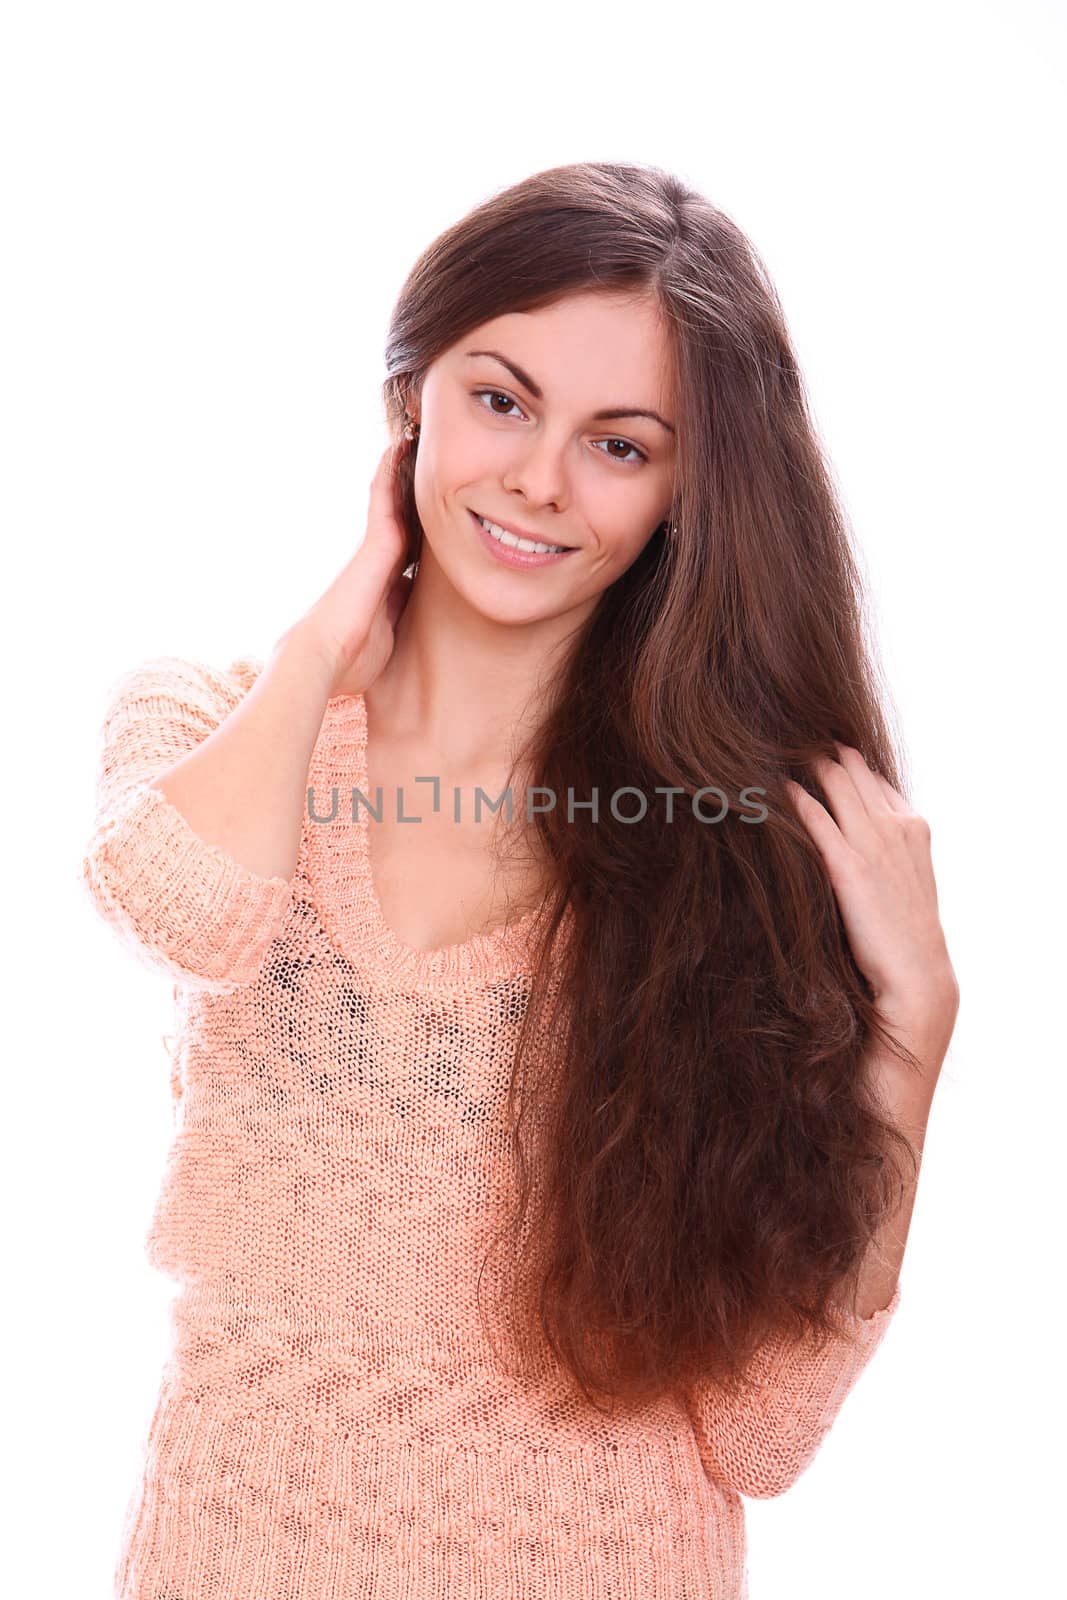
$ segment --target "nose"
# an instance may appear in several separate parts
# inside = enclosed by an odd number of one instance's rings
[[[509,496],[520,495],[529,506],[548,508],[558,512],[564,509],[568,503],[564,446],[555,442],[550,434],[546,433],[540,439],[532,437],[521,442],[516,441],[508,470],[503,476],[503,486]]]

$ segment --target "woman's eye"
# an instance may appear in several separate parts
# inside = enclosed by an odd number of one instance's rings
[[[623,464],[634,464],[638,461],[644,462],[648,458],[637,447],[622,439],[610,439],[606,441],[597,441],[598,447],[600,442],[623,445],[625,449],[634,453],[632,457],[628,458],[624,456],[609,455],[609,459],[621,462]]]
[[[516,403],[508,396],[499,391],[495,391],[487,389],[473,391],[475,397],[480,397],[487,396],[491,398],[499,398],[504,400],[510,406]],[[491,407],[482,407],[494,412],[492,414],[503,416],[508,412],[496,411]]]
[[[596,442],[598,447],[602,443],[624,446],[627,451],[632,452],[630,457],[603,452],[609,459],[625,465],[636,464],[647,460],[646,454],[624,439],[619,438]],[[475,398],[481,399],[487,396],[490,400],[498,398],[504,401],[508,407],[515,406],[516,402],[504,392],[486,389],[472,391]],[[491,405],[483,408],[489,410],[493,415],[505,417],[509,415],[508,411],[494,409]]]

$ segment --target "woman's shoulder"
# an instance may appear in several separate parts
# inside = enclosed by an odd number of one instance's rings
[[[181,655],[160,654],[145,658],[124,669],[109,681],[104,696],[109,714],[136,703],[181,704],[191,708],[225,713],[247,694],[263,670],[263,659],[247,653],[231,658],[223,664]]]
[[[250,655],[243,655],[232,660],[225,669],[227,675],[240,684],[243,690],[247,692],[254,684],[264,669],[265,661],[261,658]]]

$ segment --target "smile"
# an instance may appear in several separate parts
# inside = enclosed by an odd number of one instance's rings
[[[521,551],[538,554],[563,553],[570,551],[570,547],[530,539],[516,535],[509,530],[476,513],[472,513],[490,536],[503,544]]]

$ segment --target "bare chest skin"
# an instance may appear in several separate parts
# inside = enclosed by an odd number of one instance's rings
[[[472,773],[446,769],[441,763],[376,738],[367,750],[368,798],[376,804],[380,784],[382,821],[368,820],[369,854],[374,888],[383,918],[401,943],[423,951],[459,944],[514,921],[536,907],[544,892],[544,881],[531,860],[525,816],[525,788],[512,784],[512,824],[509,829],[503,805],[495,816],[483,799],[477,821],[475,803],[478,786],[495,803],[504,793],[508,773],[502,768]],[[435,784],[415,781],[416,775],[438,777],[438,810],[434,810]]]

